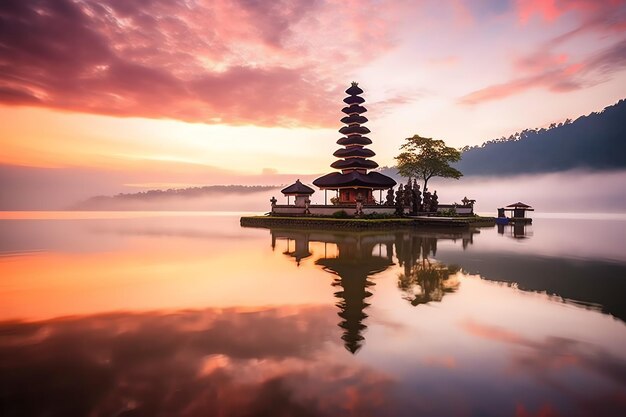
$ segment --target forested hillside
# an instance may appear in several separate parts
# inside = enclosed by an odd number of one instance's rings
[[[548,128],[536,129],[528,129],[506,138],[495,139],[476,147],[467,147],[463,149],[462,160],[455,166],[466,175],[498,175],[549,172],[561,171],[578,168],[596,170],[606,170],[626,168],[626,99],[618,102],[600,112],[581,117],[575,120],[552,125]]]

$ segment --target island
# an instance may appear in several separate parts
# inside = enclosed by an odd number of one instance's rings
[[[364,105],[363,91],[355,81],[351,85],[345,92],[349,95],[342,100],[346,105],[341,111],[346,115],[340,119],[344,125],[338,130],[343,136],[336,142],[343,147],[332,153],[338,159],[330,165],[335,171],[324,175],[314,180],[312,184],[324,192],[324,204],[311,204],[311,197],[316,190],[298,180],[280,191],[287,198],[287,204],[279,204],[276,198],[272,196],[270,211],[264,216],[247,216],[241,218],[241,225],[252,227],[289,226],[296,227],[375,228],[428,226],[441,227],[467,227],[471,225],[495,225],[495,218],[475,216],[473,209],[475,200],[464,199],[462,204],[440,204],[436,190],[432,193],[427,189],[421,190],[415,179],[409,178],[405,185],[401,184],[394,190],[397,183],[394,179],[375,170],[379,165],[371,159],[376,153],[367,147],[374,142],[364,135],[372,132],[364,124],[369,120],[362,114],[368,111]],[[334,194],[328,202],[328,191]]]

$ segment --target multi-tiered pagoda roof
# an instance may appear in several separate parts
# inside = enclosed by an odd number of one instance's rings
[[[336,142],[344,147],[335,151],[333,155],[339,159],[331,164],[331,167],[341,171],[327,174],[314,180],[313,184],[322,189],[362,188],[369,189],[386,189],[394,187],[396,183],[393,179],[378,172],[368,170],[377,168],[378,164],[370,158],[376,155],[373,151],[364,147],[372,143],[371,139],[363,135],[370,133],[369,129],[362,125],[369,120],[362,114],[368,111],[362,105],[365,101],[360,95],[364,92],[354,81],[349,89],[345,90],[348,95],[343,101],[348,105],[341,110],[347,115],[340,120],[345,125],[338,131],[345,135]]]

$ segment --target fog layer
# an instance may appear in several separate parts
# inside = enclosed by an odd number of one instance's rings
[[[19,172],[11,171],[13,175],[7,175],[8,171],[0,169],[0,210],[53,210],[77,208],[95,210],[189,210],[266,212],[270,210],[270,197],[276,197],[279,204],[286,204],[288,199],[279,192],[281,188],[299,178],[316,190],[311,199],[313,203],[324,204],[325,192],[310,185],[315,176],[281,175],[251,175],[244,178],[237,178],[237,184],[260,185],[277,185],[277,189],[240,193],[212,193],[194,197],[165,196],[161,198],[107,199],[100,204],[91,204],[88,208],[79,204],[92,197],[102,195],[113,196],[120,192],[134,192],[142,190],[122,186],[129,183],[118,174],[102,177],[93,172],[64,172],[57,170],[55,175],[49,175],[49,169],[25,169]],[[430,192],[437,190],[440,204],[459,203],[465,197],[476,200],[475,212],[494,215],[497,208],[519,201],[532,205],[539,212],[626,212],[626,170],[597,172],[569,171],[556,173],[524,175],[500,177],[468,176],[457,181],[434,178],[429,183]],[[328,191],[326,197],[327,203],[335,195],[335,191]],[[203,180],[208,185],[216,183],[210,176]],[[381,193],[375,192],[375,198],[379,200]],[[384,190],[381,195],[384,201],[386,194]]]
[[[524,175],[504,177],[465,177],[457,181],[436,179],[429,185],[429,189],[438,191],[439,201],[444,203],[459,202],[466,196],[471,199],[477,199],[475,209],[478,213],[495,214],[496,208],[520,201],[531,205],[539,212],[626,212],[626,170],[607,172],[593,172],[573,171],[545,174]]]

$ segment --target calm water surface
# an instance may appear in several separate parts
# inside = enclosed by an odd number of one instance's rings
[[[622,416],[626,415],[626,218],[538,218],[527,228],[495,227],[466,230],[357,232],[240,228],[238,216],[221,213],[61,213],[2,214],[0,222],[0,416]]]

